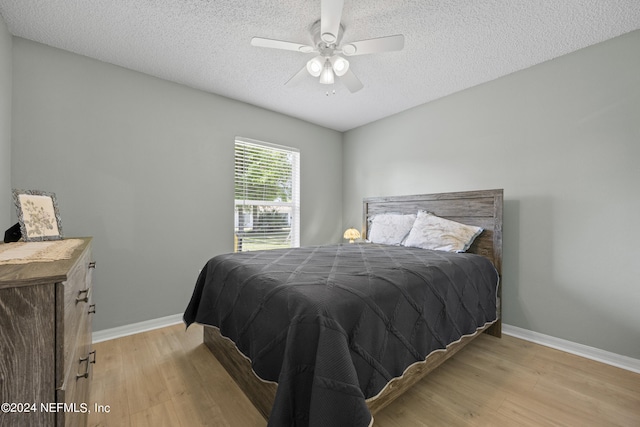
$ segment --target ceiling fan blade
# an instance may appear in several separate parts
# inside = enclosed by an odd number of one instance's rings
[[[342,46],[342,53],[347,56],[351,56],[383,52],[402,50],[404,46],[404,35],[392,35],[394,36],[389,36],[353,42],[346,44]]]
[[[364,87],[360,80],[354,74],[351,69],[348,69],[346,73],[342,77],[338,77],[342,83],[346,86],[351,93],[355,93]]]
[[[298,43],[265,38],[257,37],[253,37],[251,40],[251,46],[262,47],[280,49],[287,50],[296,51],[304,53],[309,53],[315,51],[315,48],[311,46]]]
[[[306,76],[308,75],[307,68],[306,64],[295,74],[284,83],[284,85],[294,84],[301,80]]]
[[[337,39],[338,39],[342,12],[343,8],[344,0],[322,0],[321,5],[321,40],[328,44],[336,43]]]

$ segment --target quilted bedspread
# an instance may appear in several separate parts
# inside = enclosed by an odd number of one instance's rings
[[[198,278],[192,298],[184,314],[186,326],[194,322],[218,327],[223,335],[233,340],[241,352],[251,360],[253,369],[261,379],[279,382],[268,426],[367,427],[372,419],[364,399],[377,395],[391,379],[402,375],[408,366],[496,319],[497,272],[488,259],[478,255],[363,243],[238,253],[217,256],[208,261]]]

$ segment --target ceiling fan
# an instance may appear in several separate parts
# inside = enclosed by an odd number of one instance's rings
[[[321,0],[321,18],[311,26],[310,30],[313,41],[313,45],[256,37],[251,38],[251,45],[255,46],[295,51],[303,53],[316,53],[317,55],[308,61],[305,66],[287,81],[285,85],[307,74],[319,78],[319,84],[333,84],[336,76],[353,94],[361,89],[363,85],[350,68],[349,61],[343,56],[351,56],[401,50],[404,46],[404,35],[395,35],[351,42],[343,44],[341,39],[344,28],[341,24],[341,20],[344,0]]]

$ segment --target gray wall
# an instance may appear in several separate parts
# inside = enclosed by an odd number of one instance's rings
[[[4,232],[11,224],[13,206],[11,192],[11,117],[12,95],[12,37],[8,30],[2,17],[0,15],[0,236],[4,238]]]
[[[309,123],[16,37],[14,41],[13,180],[17,187],[56,192],[66,236],[94,236],[95,258],[97,262],[95,296],[97,307],[94,328],[100,330],[183,312],[193,289],[198,271],[211,256],[233,250],[233,146],[236,135],[299,148],[301,155],[301,243],[306,245],[339,242],[341,238],[341,134]]]
[[[640,204],[640,30],[347,132],[344,136],[343,225],[360,223],[362,197],[497,188],[505,190],[503,310],[505,323],[635,358],[640,358],[640,231],[638,224]]]

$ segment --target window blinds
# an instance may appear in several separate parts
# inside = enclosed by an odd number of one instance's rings
[[[236,251],[244,251],[270,249],[299,246],[300,199],[299,192],[299,152],[295,149],[244,139],[237,138],[235,142],[235,222],[234,226]]]

